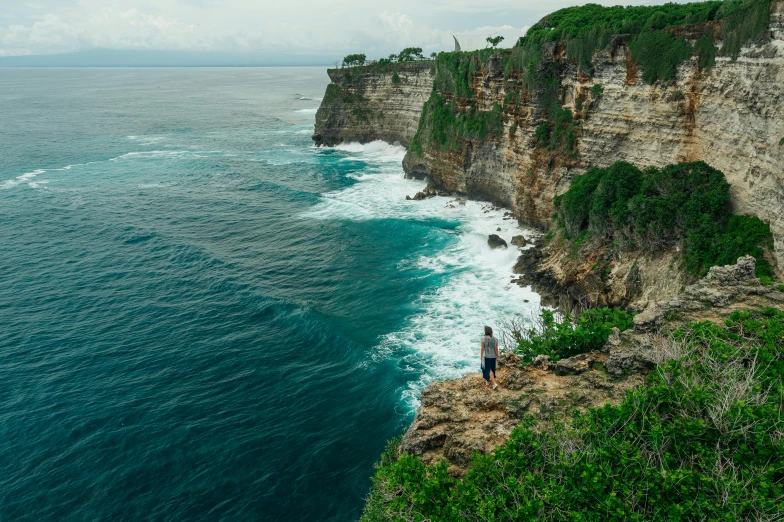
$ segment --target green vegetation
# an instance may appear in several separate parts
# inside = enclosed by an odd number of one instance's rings
[[[643,72],[643,81],[649,84],[654,84],[657,80],[666,81],[675,77],[677,67],[682,61],[691,57],[692,50],[688,43],[683,40],[674,37],[672,33],[663,31],[657,31],[643,33],[629,43],[633,59],[641,65]]]
[[[459,138],[482,141],[489,137],[501,137],[503,133],[502,107],[495,103],[490,111],[482,110],[475,106],[468,112],[462,112],[457,109],[454,99],[450,102],[434,90],[423,108],[423,115],[420,119],[419,128],[412,141],[411,147],[413,151],[421,153],[423,139],[427,140],[431,147],[442,150],[454,150],[457,146]]]
[[[486,40],[491,47],[495,48],[504,40],[504,36],[497,36],[495,37],[487,37]]]
[[[423,52],[422,48],[416,47],[409,47],[401,51],[397,56],[397,62],[407,62],[425,59],[421,52]]]
[[[400,84],[401,82],[400,76],[399,76],[397,72],[394,72],[392,76],[392,83],[395,84]]]
[[[724,20],[722,25],[723,45],[720,51],[721,54],[736,59],[742,46],[749,41],[760,38],[770,24],[770,9],[772,0],[725,0],[717,14],[718,18]]]
[[[341,87],[338,85],[330,82],[327,86],[323,100],[322,105],[326,107],[330,106],[340,95],[342,91]]]
[[[361,521],[466,521],[485,520],[612,521],[683,520],[776,520],[784,510],[784,447],[782,407],[784,400],[784,312],[769,309],[758,312],[734,312],[725,324],[697,323],[673,332],[666,340],[668,359],[648,376],[646,385],[630,391],[619,405],[591,409],[544,431],[530,415],[513,432],[509,441],[488,455],[475,454],[465,476],[459,479],[448,474],[446,461],[430,467],[411,454],[398,455],[398,444],[393,440],[378,465]]]
[[[784,146],[784,137],[782,137],[781,140],[780,140],[778,145],[780,146]]]
[[[633,316],[625,311],[605,308],[588,309],[575,318],[570,314],[559,315],[549,310],[543,310],[535,326],[521,331],[515,331],[511,333],[516,345],[515,352],[522,356],[526,363],[539,355],[548,355],[553,361],[601,349],[607,341],[613,327],[625,330],[631,327]]]
[[[680,101],[684,99],[685,98],[684,93],[680,90],[676,90],[672,95],[671,99],[674,101]]]
[[[586,231],[599,241],[614,242],[624,249],[661,250],[681,245],[686,269],[696,275],[704,275],[711,266],[730,264],[743,255],[753,255],[757,260],[757,276],[773,277],[772,269],[763,256],[764,249],[772,249],[772,236],[769,226],[754,216],[733,216],[729,210],[729,186],[722,172],[712,168],[703,162],[686,163],[668,166],[661,169],[649,168],[643,171],[628,163],[618,162],[605,169],[594,167],[582,175],[575,177],[566,193],[556,198],[557,220],[562,227],[567,238],[573,238]]]
[[[716,52],[736,59],[742,44],[761,36],[769,23],[770,0],[727,0],[680,4],[668,4],[656,6],[605,7],[595,4],[562,9],[547,16],[533,26],[517,43],[518,48],[540,49],[543,44],[553,42],[565,44],[568,58],[576,60],[582,74],[593,75],[592,58],[597,51],[606,47],[614,35],[627,34],[636,61],[641,65],[645,81],[651,83],[659,79],[665,80],[671,77],[680,62],[690,57],[694,51],[702,69],[710,68],[715,61]],[[698,40],[693,50],[687,43],[664,30],[688,24],[698,24],[721,20],[725,43],[720,51],[713,44],[713,33],[711,29]]]
[[[711,69],[715,63],[715,59],[718,49],[713,42],[713,31],[711,28],[706,35],[699,38],[696,42],[694,48],[694,53],[698,58],[698,67],[702,70]]]
[[[342,62],[343,67],[349,66],[347,67],[361,66],[365,64],[366,58],[366,54],[350,54],[345,56]]]
[[[575,125],[571,111],[567,109],[563,109],[559,107],[555,107],[553,111],[554,116],[551,121],[545,122],[538,126],[535,132],[535,136],[538,147],[546,148],[550,150],[559,150],[568,155],[572,155],[576,154],[576,150],[577,138],[575,132]]]
[[[600,84],[594,84],[591,89],[591,93],[594,98],[597,98],[603,94],[603,86]]]

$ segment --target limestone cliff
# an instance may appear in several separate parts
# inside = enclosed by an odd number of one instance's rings
[[[713,68],[701,71],[696,56],[681,64],[673,81],[645,84],[639,66],[632,60],[627,37],[615,36],[608,46],[594,56],[592,78],[580,74],[576,63],[566,59],[564,45],[545,45],[540,68],[556,68],[559,79],[557,96],[562,107],[574,113],[575,153],[565,154],[537,147],[536,130],[545,120],[539,99],[546,94],[524,86],[522,76],[505,72],[502,52],[489,57],[470,77],[470,97],[444,92],[443,98],[465,111],[491,112],[494,107],[502,107],[503,131],[483,139],[457,137],[450,147],[439,147],[425,141],[420,148],[409,150],[403,166],[410,175],[429,175],[433,186],[508,205],[520,219],[547,228],[553,213],[553,197],[567,190],[573,176],[593,165],[604,166],[622,160],[643,166],[662,166],[683,161],[703,160],[724,172],[730,184],[735,212],[756,215],[770,224],[775,240],[778,265],[784,268],[784,146],[779,144],[784,134],[784,1],[772,3],[770,29],[764,42],[745,45],[736,61],[719,55]],[[715,28],[717,44],[721,44],[718,26],[686,26],[673,30],[691,42]]]
[[[408,146],[417,129],[422,107],[432,88],[433,78],[431,71],[434,64],[430,61],[395,64],[384,67],[375,65],[327,70],[331,80],[317,113],[313,139],[317,145],[333,146],[343,142],[354,142],[365,143],[376,140]]]

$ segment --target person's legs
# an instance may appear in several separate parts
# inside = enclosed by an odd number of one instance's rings
[[[486,367],[488,367],[488,371],[489,379],[494,388],[496,385],[495,377],[496,369],[496,359],[490,359],[486,361]],[[487,363],[490,362],[490,364]]]

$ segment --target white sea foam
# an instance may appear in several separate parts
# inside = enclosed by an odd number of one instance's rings
[[[156,144],[166,140],[168,138],[165,136],[139,136],[131,135],[125,137],[128,139],[137,142],[143,146]]]
[[[303,109],[296,109],[295,112],[307,114],[314,114],[317,112],[318,108],[305,108]]]
[[[0,184],[0,189],[10,189],[19,185],[25,183],[29,185],[31,181],[38,175],[47,172],[43,169],[36,169],[36,170],[23,174],[11,180],[7,180],[1,183]]]
[[[294,132],[297,134],[312,134],[314,129],[310,128],[309,129],[305,129]]]
[[[114,161],[131,158],[152,158],[170,156],[177,156],[189,153],[191,151],[180,151],[155,150],[151,151],[135,151],[126,153],[114,158],[112,158],[108,161]],[[212,151],[203,151],[207,153]]]
[[[411,201],[404,198],[425,188],[425,182],[404,179],[400,162],[405,152],[403,148],[381,142],[374,142],[366,145],[346,144],[334,148],[368,163],[368,169],[350,176],[360,182],[346,189],[324,194],[320,202],[304,216],[313,219],[336,219],[365,220],[387,218],[412,220],[443,219],[459,223],[453,232],[455,239],[443,250],[432,255],[403,260],[402,265],[414,265],[430,273],[443,274],[445,282],[439,287],[416,297],[414,304],[418,312],[407,318],[402,328],[385,336],[378,342],[376,357],[400,357],[403,367],[421,375],[401,391],[405,404],[412,409],[417,406],[420,391],[431,381],[459,376],[479,369],[479,342],[484,324],[497,328],[517,312],[526,317],[540,305],[539,296],[530,290],[509,282],[519,253],[515,247],[504,250],[491,250],[487,244],[487,235],[495,233],[509,241],[513,235],[522,234],[529,238],[535,232],[520,228],[515,220],[508,218],[503,210],[494,209],[489,204],[472,201],[461,203],[453,198],[437,197],[421,201]]]

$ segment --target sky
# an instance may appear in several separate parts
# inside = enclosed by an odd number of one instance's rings
[[[530,0],[195,0],[0,0],[0,56],[20,56],[100,50],[256,54],[281,58],[307,55],[329,64],[351,52],[364,52],[370,59],[385,56],[410,46],[422,47],[426,54],[453,48],[452,34],[456,35],[464,50],[485,47],[485,37],[501,35],[506,39],[501,46],[509,46],[541,17],[559,8],[586,3],[566,0],[534,1]],[[663,1],[626,0],[624,4],[655,4]],[[616,5],[619,1],[593,0],[606,5]]]

